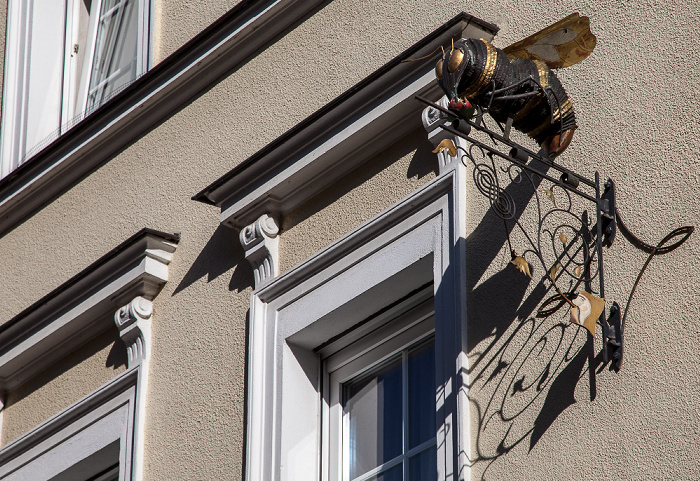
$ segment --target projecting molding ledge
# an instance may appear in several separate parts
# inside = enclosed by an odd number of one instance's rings
[[[242,230],[266,213],[278,218],[320,192],[420,126],[423,107],[415,98],[416,94],[435,100],[443,95],[435,81],[433,52],[451,44],[452,40],[461,36],[492,39],[498,28],[463,12],[443,25],[353,87],[275,140],[196,195],[192,199],[220,207],[220,223]]]
[[[144,229],[0,327],[0,393],[10,390],[46,368],[54,362],[111,327],[115,321],[129,349],[129,367],[140,362],[147,344],[152,300],[168,280],[168,267],[179,241],[179,235]]]

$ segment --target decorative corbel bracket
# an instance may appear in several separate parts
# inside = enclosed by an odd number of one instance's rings
[[[444,112],[434,107],[430,106],[423,110],[422,115],[422,119],[423,125],[428,134],[428,139],[435,148],[445,139],[450,139],[456,147],[466,148],[466,141],[460,137],[453,134],[442,128],[445,124],[450,125],[451,119]],[[459,162],[460,158],[458,155],[451,156],[447,149],[437,153],[440,175],[444,172],[456,162]],[[444,95],[436,104],[447,110],[448,103],[447,99]]]
[[[265,213],[253,223],[241,229],[239,236],[241,244],[245,251],[245,256],[253,268],[256,288],[260,286],[265,282],[277,276],[279,272],[279,255],[278,251],[279,239],[279,227],[277,221]]]
[[[150,352],[151,317],[153,310],[152,302],[142,297],[137,296],[128,304],[116,311],[114,318],[122,340],[126,344],[128,356],[128,368],[130,369],[138,365],[143,364]]]

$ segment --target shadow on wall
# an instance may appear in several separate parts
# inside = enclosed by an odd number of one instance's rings
[[[596,397],[595,370],[603,361],[593,355],[593,341],[585,330],[568,322],[568,309],[562,309],[547,318],[536,318],[537,309],[550,293],[542,281],[531,280],[510,263],[483,281],[484,273],[503,261],[502,251],[507,245],[503,221],[490,208],[464,243],[466,252],[470,253],[467,271],[469,361],[469,390],[472,440],[471,467],[472,479],[491,479],[490,470],[497,462],[509,463],[507,454],[516,447],[523,446],[530,452],[553,424],[559,415],[576,402],[575,392],[581,378],[588,377],[588,398],[591,402]],[[506,189],[516,202],[516,212],[522,212],[532,198],[532,189],[512,183]],[[517,459],[512,463],[522,463],[522,449]]]
[[[417,180],[420,184],[438,175],[438,167],[435,155],[431,152],[433,148],[424,134],[424,129],[421,127],[395,143],[390,145],[380,153],[371,157],[365,162],[313,198],[305,202],[283,216],[281,227],[283,232],[289,230],[337,202],[342,198],[360,186],[364,185],[384,172],[391,170],[392,165],[405,159],[409,160],[405,173],[405,178]],[[410,187],[408,191],[400,194],[398,198],[393,198],[385,192],[386,198],[373,199],[383,207],[388,207],[416,187]],[[348,226],[348,231],[354,226]],[[374,142],[381,142],[380,138]],[[392,187],[385,184],[385,188]]]
[[[245,254],[238,238],[238,232],[231,228],[219,224],[217,228],[192,265],[172,294],[174,296],[200,279],[206,277],[208,283],[235,268],[229,283],[229,290],[240,292],[248,288],[253,287],[254,281],[253,271],[250,265],[245,259]]]

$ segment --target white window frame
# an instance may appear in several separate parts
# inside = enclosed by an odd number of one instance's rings
[[[381,364],[389,358],[404,350],[422,342],[434,335],[433,299],[431,294],[429,299],[410,311],[368,333],[361,339],[332,354],[323,360],[323,392],[322,413],[323,439],[322,444],[328,447],[327,468],[329,478],[344,481],[349,481],[349,454],[348,431],[342,405],[342,386],[346,383]],[[433,438],[414,449],[422,450],[435,444],[437,439]],[[375,468],[362,476],[371,476],[376,474]],[[408,415],[404,405],[404,416]]]
[[[119,442],[119,481],[141,481],[143,468],[144,428],[150,354],[152,300],[167,282],[169,265],[177,245],[178,236],[144,229],[73,278],[6,323],[0,331],[0,392],[8,392],[30,379],[115,324],[127,350],[127,370],[67,408],[0,449],[0,480],[15,481],[25,480],[46,481],[74,466],[112,443]]]
[[[467,396],[465,255],[464,251],[466,170],[458,161],[439,177],[407,198],[293,269],[261,286],[251,296],[246,481],[310,480],[336,481],[337,476],[327,468],[332,450],[320,421],[328,403],[323,403],[321,356],[315,351],[320,345],[360,324],[363,320],[427,284],[432,282],[435,318],[436,371],[439,388],[436,396],[438,481],[469,479],[469,404]],[[364,324],[352,330],[353,336],[361,336],[371,327]]]
[[[84,65],[77,89],[72,89],[70,79],[77,75],[77,67],[71,60],[71,52],[76,41],[76,32],[78,4],[83,0],[65,0],[66,22],[63,68],[63,90],[59,124],[56,131],[34,145],[24,145],[27,128],[26,114],[29,103],[29,77],[26,53],[30,48],[30,41],[29,27],[31,6],[34,0],[9,0],[8,5],[3,96],[0,156],[0,178],[5,176],[15,169],[30,156],[63,133],[86,115],[88,91],[93,70],[92,66],[101,7],[104,0],[93,0],[86,41]],[[151,0],[134,0],[138,12],[136,78],[147,71],[151,63]]]
[[[21,481],[25,480],[44,481],[51,480],[113,444],[119,443],[118,457],[114,458],[115,453],[111,453],[106,465],[101,467],[100,471],[117,461],[119,465],[119,481],[131,480],[133,471],[135,426],[139,385],[139,369],[133,369],[124,373],[62,412],[33,429],[0,451],[0,460],[4,461],[0,467],[0,481]],[[98,474],[92,471],[89,475]]]

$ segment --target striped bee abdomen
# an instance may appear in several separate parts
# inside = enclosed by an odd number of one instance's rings
[[[457,98],[467,99],[476,105],[489,108],[489,112],[498,122],[505,122],[512,116],[514,128],[535,139],[550,157],[558,156],[568,145],[576,125],[573,106],[564,89],[554,73],[541,61],[519,58],[510,60],[504,52],[482,39],[466,39],[455,43],[454,47],[439,61],[436,69],[440,84],[450,100]],[[537,91],[537,95],[516,97],[520,95]],[[508,88],[495,96],[491,92]],[[519,82],[530,78],[536,81]]]

